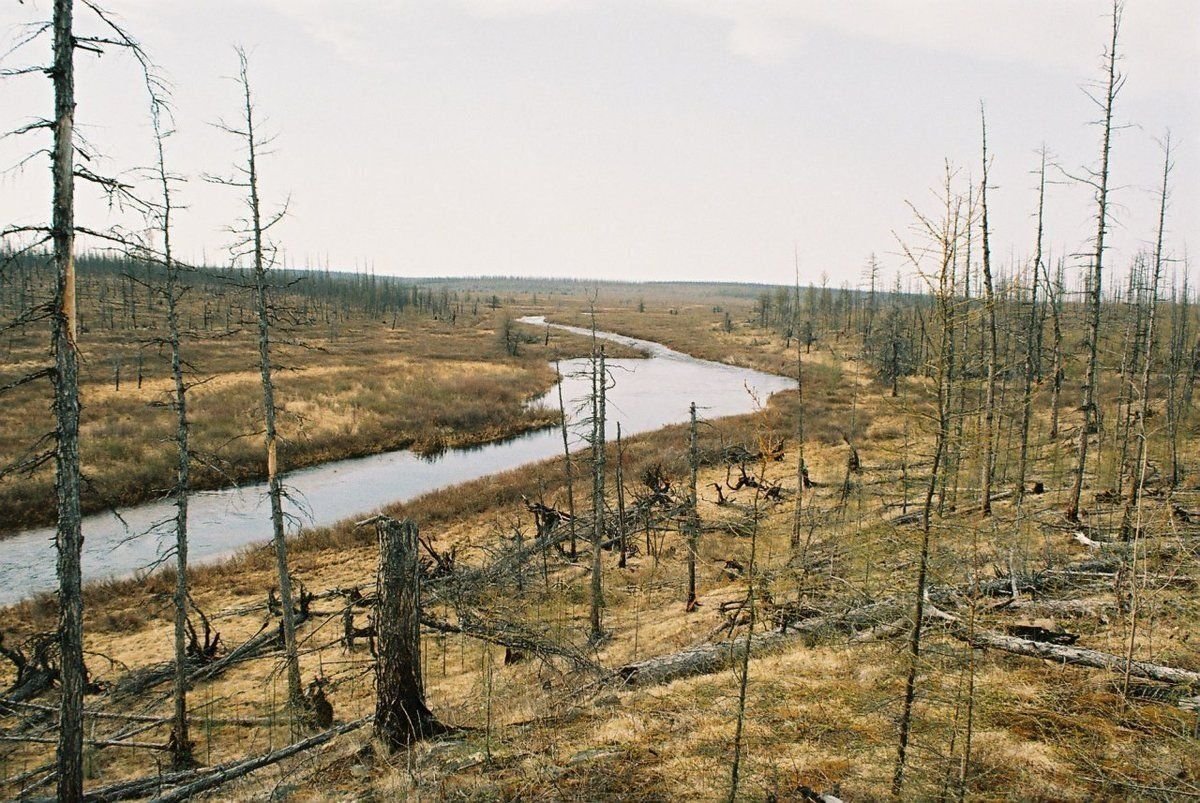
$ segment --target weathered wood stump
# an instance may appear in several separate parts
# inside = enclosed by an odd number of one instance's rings
[[[410,520],[398,521],[381,515],[375,522],[379,543],[379,563],[377,577],[377,604],[375,624],[377,642],[376,677],[377,700],[374,727],[377,736],[394,749],[442,731],[443,727],[426,707],[420,661],[420,571],[418,559],[418,527]]]

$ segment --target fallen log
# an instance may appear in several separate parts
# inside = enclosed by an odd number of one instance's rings
[[[97,739],[85,739],[83,743],[88,746],[105,747],[120,747],[164,751],[170,749],[170,745],[163,743],[128,741]],[[58,744],[58,738],[30,736],[0,734],[0,742],[13,743]]]
[[[953,636],[976,647],[996,649],[1015,654],[1066,664],[1106,670],[1131,676],[1181,686],[1200,686],[1200,672],[1181,669],[1140,661],[1127,661],[1124,657],[1091,649],[1031,640],[987,630],[969,631],[961,619],[927,604],[925,611],[930,618],[946,623],[948,632]]]
[[[372,721],[371,715],[332,728],[272,752],[211,767],[149,776],[87,791],[82,799],[87,803],[106,803],[154,796],[153,801],[182,801],[235,780],[257,770],[321,745],[342,734],[356,730]],[[52,803],[53,798],[43,798],[31,803]],[[172,791],[162,793],[165,788]]]
[[[425,615],[421,616],[421,625],[440,632],[449,633],[459,633],[484,641],[492,643],[527,654],[532,654],[544,658],[552,656],[565,659],[577,669],[600,673],[606,671],[585,653],[568,644],[561,644],[541,636],[537,632],[516,623],[499,620],[484,620],[464,610],[459,610],[457,624]]]
[[[173,792],[153,798],[158,803],[170,803],[187,800],[198,794],[218,787],[252,772],[323,744],[342,734],[358,729],[374,719],[368,716],[327,730],[277,751],[225,766],[207,774],[192,782],[177,787]]]
[[[756,634],[752,640],[746,637],[718,643],[703,643],[679,652],[625,665],[617,669],[616,674],[625,685],[655,685],[681,678],[714,673],[732,664],[744,656],[748,642],[756,653],[770,650],[783,643],[799,640],[799,634],[783,634],[777,630]]]
[[[756,633],[751,639],[745,636],[720,643],[702,643],[678,652],[624,665],[616,670],[617,676],[627,685],[654,685],[677,679],[716,672],[732,664],[744,656],[748,643],[755,654],[760,654],[797,641],[804,642],[829,633],[853,631],[859,626],[873,626],[887,621],[899,612],[899,605],[889,601],[864,606],[839,613],[827,614],[789,623],[787,630],[775,630]]]
[[[173,721],[172,717],[148,715],[86,709],[82,712],[85,717],[160,725],[169,724]],[[188,714],[193,719],[214,725],[249,726],[269,725],[276,722],[276,718],[266,717],[237,717],[231,718],[211,717],[199,712],[198,708]],[[56,706],[32,703],[15,703],[21,708],[48,713],[58,713],[60,709]]]
[[[282,645],[278,628],[269,628],[269,620],[257,634],[241,644],[221,659],[200,665],[189,658],[190,670],[188,676],[189,683],[210,679],[220,675],[234,664],[257,657]],[[139,695],[171,679],[174,672],[174,662],[161,662],[128,673],[116,681],[114,691],[118,697]]]

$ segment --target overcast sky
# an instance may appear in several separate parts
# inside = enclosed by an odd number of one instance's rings
[[[239,145],[209,124],[238,114],[235,43],[247,48],[262,126],[277,137],[263,170],[262,194],[273,205],[291,197],[290,215],[276,232],[289,262],[417,276],[491,273],[617,279],[712,279],[790,283],[797,249],[803,280],[857,283],[872,251],[889,271],[901,265],[894,232],[906,236],[912,217],[907,200],[929,209],[946,160],[979,177],[979,102],[985,102],[994,163],[991,200],[996,260],[1011,264],[1032,251],[1037,151],[1043,143],[1068,173],[1096,163],[1099,146],[1098,112],[1082,89],[1099,78],[1111,11],[1107,0],[860,0],[853,2],[677,0],[448,0],[400,2],[301,0],[108,0],[108,6],[141,41],[173,85],[177,132],[167,145],[172,169],[191,176],[228,171]],[[1161,157],[1158,141],[1169,127],[1177,154],[1168,237],[1175,256],[1200,246],[1200,0],[1130,0],[1119,46],[1127,82],[1119,101],[1112,161],[1117,206],[1113,264],[1119,269],[1152,240]],[[116,170],[151,162],[148,118],[135,67],[127,57],[78,54],[78,126]],[[234,192],[193,181],[183,189],[176,241],[186,256],[223,261],[230,238],[223,229],[241,210]],[[1048,234],[1054,253],[1081,251],[1094,228],[1088,190],[1058,183],[1047,197]],[[36,223],[48,217],[48,177],[40,160],[0,180],[0,222]],[[51,112],[47,81],[36,76],[0,82],[0,120],[6,129]],[[0,28],[10,41],[25,22],[48,14],[50,0],[0,5]],[[0,143],[0,160],[11,165],[34,141]],[[109,214],[101,204],[87,202],[80,222],[99,227]],[[42,50],[9,56],[1,66],[20,66]],[[95,30],[80,7],[80,27]]]

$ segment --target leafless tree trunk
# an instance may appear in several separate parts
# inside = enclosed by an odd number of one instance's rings
[[[590,638],[597,643],[604,636],[601,622],[601,610],[603,606],[601,549],[605,538],[605,466],[606,456],[605,429],[607,380],[604,349],[601,345],[593,355],[593,433],[592,437],[593,469],[593,530],[590,609]]]
[[[807,556],[801,555],[801,533],[803,521],[803,498],[806,485],[807,475],[804,457],[805,423],[805,413],[803,388],[803,352],[797,339],[796,353],[797,409],[796,428],[797,456],[796,472],[797,486],[796,498],[789,544],[793,559],[799,558],[797,565],[803,566]],[[870,330],[873,325],[875,301],[875,283],[877,267],[873,254],[870,262],[871,278],[871,292],[869,304],[868,331],[864,338],[869,339]],[[800,301],[798,263],[797,256],[796,275],[794,293],[793,316],[798,316]]]
[[[1063,292],[1063,267],[1061,258],[1054,279],[1051,279],[1049,265],[1045,266],[1044,277],[1047,301],[1051,317],[1052,329],[1052,366],[1049,441],[1058,440],[1061,391],[1064,379],[1062,347],[1063,339],[1061,321]]]
[[[627,539],[627,525],[625,507],[624,470],[624,456],[621,425],[618,420],[617,427],[617,458],[615,475],[617,502],[617,512],[620,543],[620,552],[618,566],[623,569],[627,567],[628,544]]]
[[[1163,242],[1168,194],[1169,177],[1172,165],[1169,134],[1164,143],[1164,164],[1157,232],[1149,293],[1145,342],[1145,359],[1140,388],[1141,402],[1137,422],[1137,451],[1134,466],[1134,480],[1124,508],[1122,524],[1122,537],[1130,541],[1128,574],[1130,579],[1129,626],[1122,690],[1123,696],[1128,696],[1132,667],[1136,648],[1143,593],[1139,587],[1138,562],[1143,525],[1142,505],[1147,471],[1147,430],[1146,421],[1150,412],[1150,397],[1155,329],[1158,301],[1158,291],[1163,262]]]
[[[176,481],[173,493],[176,507],[175,530],[176,585],[174,595],[174,646],[175,672],[173,686],[174,711],[171,737],[172,759],[175,770],[185,769],[195,764],[189,734],[187,710],[187,615],[189,602],[188,579],[188,497],[190,490],[190,458],[187,389],[183,372],[178,304],[185,290],[180,283],[180,266],[174,261],[171,236],[173,206],[169,175],[166,169],[162,109],[161,103],[154,96],[151,111],[157,151],[156,179],[160,186],[161,196],[158,224],[163,243],[163,264],[166,276],[162,294],[166,307],[174,395],[173,404],[176,415]]]
[[[73,0],[55,0],[53,16],[53,78],[55,102],[52,161],[53,183],[52,222],[53,260],[57,277],[56,303],[52,323],[52,339],[54,358],[54,408],[56,423],[57,574],[59,581],[59,621],[61,701],[57,753],[58,799],[69,803],[83,799],[83,698],[86,676],[83,653],[83,612],[81,566],[82,534],[81,530],[79,429],[80,415],[75,286],[74,235],[74,69]]]
[[[1182,285],[1177,295],[1173,290],[1171,306],[1173,322],[1168,370],[1167,399],[1166,406],[1168,436],[1171,462],[1170,489],[1177,489],[1181,477],[1180,470],[1179,431],[1180,417],[1184,411],[1183,396],[1181,392],[1181,379],[1187,360],[1187,347],[1190,318],[1190,308],[1188,270],[1185,264]]]
[[[689,612],[693,611],[697,605],[696,584],[696,560],[699,542],[699,528],[697,480],[699,458],[697,440],[697,424],[696,405],[692,401],[690,408],[689,450],[688,454],[689,470],[689,487],[687,521],[687,564],[688,588],[685,609]]]
[[[255,111],[248,72],[248,62],[244,51],[238,49],[239,77],[244,97],[244,131],[234,131],[244,136],[247,146],[247,161],[244,172],[250,218],[248,235],[253,271],[255,308],[258,331],[258,346],[262,391],[265,440],[270,507],[280,595],[282,628],[284,644],[288,703],[293,710],[299,712],[303,705],[292,592],[288,561],[283,503],[284,492],[280,473],[270,338],[270,306],[268,300],[268,265],[265,241],[265,226],[262,217],[258,183],[257,155],[260,142],[255,132]]]
[[[997,356],[996,300],[994,290],[990,256],[990,239],[987,196],[988,188],[989,161],[987,152],[986,119],[981,103],[982,149],[981,210],[982,268],[984,285],[987,340],[987,359],[984,410],[981,491],[981,515],[987,518],[991,513],[991,488],[995,460],[994,456]]]
[[[398,521],[381,515],[375,522],[379,543],[379,564],[377,576],[377,606],[375,619],[377,638],[376,683],[377,699],[374,726],[376,735],[392,749],[399,748],[443,729],[426,706],[422,674],[420,635],[420,569],[418,559],[418,529],[411,520]]]
[[[1035,330],[1039,328],[1038,301],[1037,294],[1041,271],[1044,214],[1046,152],[1044,146],[1041,154],[1035,251],[1030,274],[1032,278],[1030,308],[1026,336],[1025,372],[1022,399],[1022,412],[1019,459],[1015,487],[1015,497],[1018,504],[1024,496],[1028,461],[1029,432],[1031,424],[1033,406],[1032,402],[1034,381],[1036,352],[1040,345],[1040,339]]]
[[[568,503],[570,542],[570,559],[574,562],[577,558],[577,539],[575,517],[575,507],[573,465],[569,445],[567,416],[564,402],[562,385],[563,376],[557,359],[555,363],[556,373],[558,377],[558,397],[560,408],[560,426],[563,443]]]
[[[1088,453],[1089,438],[1098,427],[1097,404],[1100,322],[1102,291],[1104,246],[1108,219],[1108,188],[1113,112],[1115,101],[1123,81],[1116,68],[1118,39],[1122,10],[1120,0],[1114,0],[1112,17],[1111,40],[1105,57],[1106,85],[1104,97],[1097,101],[1103,110],[1103,127],[1100,168],[1089,183],[1096,189],[1097,211],[1097,226],[1088,301],[1088,360],[1083,403],[1084,423],[1080,432],[1075,476],[1065,514],[1068,520],[1077,522]]]
[[[918,214],[919,229],[940,248],[940,263],[937,276],[927,279],[936,298],[941,330],[935,365],[937,388],[937,428],[929,477],[926,486],[921,516],[921,542],[915,591],[914,617],[909,642],[908,666],[899,727],[898,748],[891,789],[893,797],[900,797],[904,782],[922,643],[924,607],[930,549],[931,517],[939,473],[949,434],[949,397],[947,360],[952,329],[954,290],[954,262],[960,237],[961,200],[953,194],[951,169],[947,165],[945,178],[943,220],[936,222]],[[906,248],[910,259],[919,270],[920,260]]]

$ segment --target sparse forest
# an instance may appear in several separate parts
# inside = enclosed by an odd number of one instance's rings
[[[413,279],[285,264],[275,228],[288,209],[260,170],[270,156],[252,55],[230,51],[229,148],[202,177],[173,172],[171,86],[135,34],[92,0],[57,0],[2,65],[5,80],[49,80],[54,107],[17,132],[54,194],[44,222],[0,229],[0,551],[38,533],[58,584],[14,593],[0,618],[0,797],[23,800],[347,799],[576,800],[1182,800],[1200,797],[1200,410],[1200,321],[1185,248],[1171,233],[1177,148],[1165,132],[1154,186],[1155,224],[1131,257],[1105,244],[1122,213],[1110,175],[1121,154],[1122,6],[1115,3],[1094,89],[1096,152],[1064,158],[994,151],[995,112],[984,105],[963,112],[979,129],[973,162],[931,166],[929,188],[915,186],[892,253],[846,255],[856,277],[790,285],[562,280],[510,277]],[[92,140],[77,138],[75,73],[97,52],[123,52],[155,139],[145,167],[102,176]],[[172,248],[178,190],[203,181],[229,196],[229,257],[191,265]],[[256,500],[235,511],[256,535],[195,563],[196,502],[244,488]],[[994,247],[995,210],[1019,195],[989,180],[999,159],[1029,161],[1027,248],[1007,254]],[[419,494],[353,473],[359,457],[420,454],[394,477],[455,457],[495,468],[442,477]],[[1053,252],[1056,189],[1064,183],[1086,186],[1093,200],[1088,240],[1066,255]],[[296,489],[297,475],[333,466],[336,493],[385,500],[330,523]],[[154,557],[104,577],[83,550],[101,520],[125,525],[110,552],[155,539]],[[729,382],[739,415],[724,410],[678,376]],[[80,220],[75,191],[110,199],[111,221]],[[481,448],[531,445],[506,464]],[[140,530],[132,511],[156,503],[159,520]],[[646,370],[650,396],[624,395]],[[20,62],[26,52],[51,54],[51,64]]]

